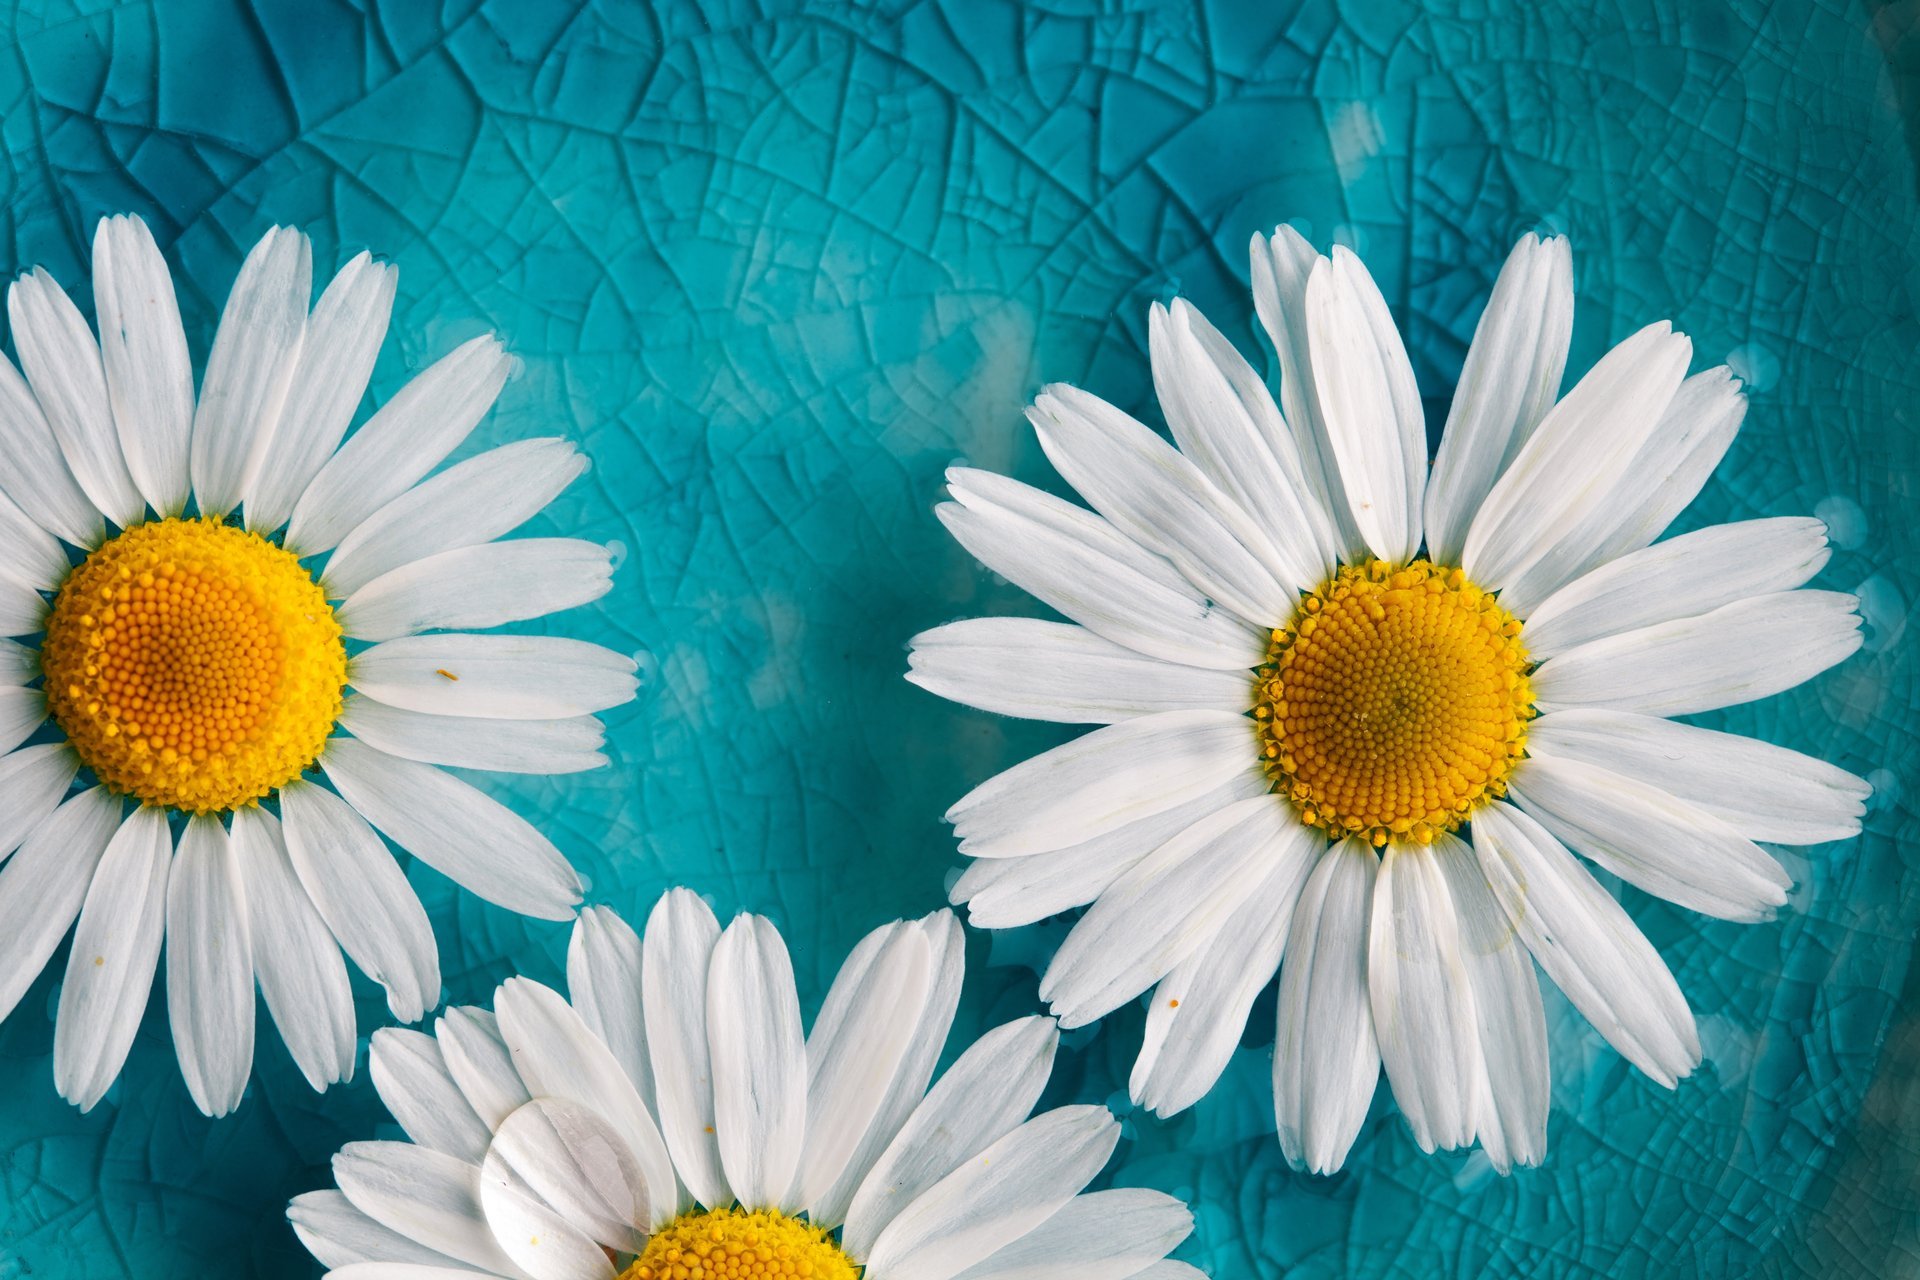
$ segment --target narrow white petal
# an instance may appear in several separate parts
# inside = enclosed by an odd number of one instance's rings
[[[621,917],[607,907],[590,907],[580,912],[572,930],[567,959],[568,999],[590,1029],[606,1044],[634,1084],[645,1106],[656,1115],[654,1089],[643,1018],[643,946],[637,934]]]
[[[101,786],[76,795],[32,829],[14,857],[0,871],[0,1021],[5,1019],[40,973],[79,914],[97,868],[120,823],[121,803]]]
[[[1422,534],[1424,494],[1429,468],[1425,416],[1410,358],[1383,295],[1360,258],[1344,246],[1335,246],[1330,255],[1333,272],[1348,293],[1357,300],[1371,330],[1390,395],[1392,419],[1383,425],[1397,433],[1402,460],[1408,533],[1407,556],[1418,548]]]
[[[253,960],[261,992],[292,1057],[316,1091],[352,1077],[356,1034],[355,1015],[348,975],[339,945],[300,883],[287,851],[279,820],[258,807],[234,811],[231,838],[243,875],[252,930]]]
[[[384,753],[420,763],[466,769],[538,775],[574,773],[601,767],[608,762],[601,750],[605,737],[601,722],[589,716],[535,720],[491,719],[477,722],[473,717],[436,715],[393,707],[356,693],[347,698],[337,723],[359,740]]]
[[[115,832],[94,875],[76,928],[60,998],[54,1045],[54,1079],[62,1096],[85,1112],[98,1103],[119,1074],[142,1018],[155,976],[166,919],[167,883],[172,847],[165,811],[141,807]]]
[[[491,407],[508,375],[511,363],[496,338],[488,335],[470,340],[412,379],[332,454],[294,505],[286,542],[304,556],[330,550],[356,526],[419,481],[461,444]]]
[[[298,362],[292,373],[278,425],[272,439],[272,463],[256,472],[244,497],[248,527],[262,531],[274,531],[288,520],[298,499],[342,439],[367,386],[379,350],[387,332],[397,281],[397,268],[375,261],[364,251],[344,265],[324,291],[308,319]]]
[[[382,641],[427,630],[484,628],[541,617],[598,599],[611,588],[612,554],[601,544],[573,538],[530,538],[449,550],[391,570],[355,591],[336,610],[344,632],[355,639]]]
[[[1485,879],[1511,923],[1540,966],[1580,1011],[1620,1053],[1658,1083],[1671,1088],[1700,1062],[1700,1045],[1693,1017],[1669,969],[1622,908],[1552,835],[1529,816],[1498,801],[1477,811],[1472,828],[1474,851]]]
[[[621,1252],[638,1252],[646,1246],[651,1209],[649,1192],[642,1171],[622,1135],[590,1107],[549,1097],[538,1097],[516,1110],[498,1129],[482,1165],[483,1178],[509,1186],[523,1185],[568,1223],[597,1243]]]
[[[0,757],[0,863],[4,861],[59,804],[68,792],[80,767],[77,755],[66,743],[47,743],[24,747]]]
[[[28,739],[47,717],[45,694],[39,689],[0,686],[0,752],[10,752]]]
[[[1514,803],[1570,848],[1648,892],[1705,915],[1750,922],[1771,918],[1784,901],[1792,880],[1775,859],[1728,824],[1657,787],[1581,761],[1543,756],[1524,761],[1509,780]]]
[[[355,1208],[340,1191],[331,1189],[303,1193],[291,1199],[286,1215],[300,1243],[335,1276],[343,1268],[362,1263],[392,1263],[426,1267],[447,1267],[453,1260],[382,1225]],[[459,1275],[481,1274],[461,1271]]]
[[[1058,1029],[1052,1019],[1035,1015],[992,1029],[966,1049],[915,1109],[859,1187],[847,1213],[842,1243],[853,1257],[867,1257],[881,1232],[928,1189],[1010,1132],[1028,1116],[1047,1083],[1058,1046]]]
[[[390,1011],[402,1022],[416,1021],[439,1000],[440,970],[434,939],[423,906],[382,841],[350,805],[323,787],[307,782],[294,782],[279,791],[283,833],[292,864],[313,905],[355,965],[386,989]]]
[[[6,548],[6,563],[1,567],[9,578],[38,591],[54,591],[73,568],[58,539],[5,494],[0,494],[0,547]],[[7,438],[8,449],[0,455],[29,452],[21,447],[22,426],[14,419]],[[7,421],[4,400],[0,398],[0,421]],[[5,463],[0,461],[0,484],[6,483]],[[4,357],[0,355],[0,367],[7,367]],[[91,518],[98,520],[97,512]]]
[[[177,515],[184,509],[189,493],[189,455],[194,404],[193,372],[171,275],[145,222],[136,216],[122,215],[101,219],[93,241],[94,297],[106,389],[128,473],[148,505],[161,515]]]
[[[0,681],[10,685],[25,685],[41,677],[40,656],[38,647],[30,647],[11,640],[0,639]]]
[[[1291,924],[1278,992],[1274,1084],[1279,1140],[1288,1161],[1317,1173],[1330,1173],[1342,1165],[1365,1119],[1378,1080],[1381,1059],[1367,988],[1369,914],[1379,859],[1363,842],[1349,839],[1326,850],[1303,890]]]
[[[963,1272],[958,1280],[1128,1280],[1178,1246],[1193,1230],[1193,1215],[1184,1202],[1161,1192],[1140,1188],[1118,1188],[1078,1195],[1046,1221]]]
[[[355,689],[387,705],[430,714],[503,719],[556,719],[604,711],[632,700],[638,686],[633,658],[596,645],[560,637],[503,635],[437,634],[397,638],[372,647],[351,658],[348,678]]]
[[[311,287],[311,247],[305,235],[293,228],[274,227],[256,244],[243,263],[223,311],[203,376],[190,447],[190,467],[194,494],[203,513],[221,515],[234,511],[246,496],[274,438],[290,384],[305,342]]]
[[[496,1273],[475,1271],[459,1267],[448,1267],[396,1261],[355,1262],[326,1272],[326,1280],[495,1280]],[[1162,1280],[1143,1273],[1139,1280]]]
[[[393,756],[349,739],[332,739],[322,759],[322,767],[348,805],[400,847],[480,897],[518,913],[541,919],[570,920],[583,895],[580,879],[562,853],[525,819],[469,784],[433,766]]]
[[[98,344],[77,307],[49,274],[39,268],[15,281],[8,294],[9,322],[22,367],[72,474],[96,509],[122,527],[138,521],[146,504],[128,471],[115,426]]]
[[[0,489],[41,528],[75,546],[89,548],[99,545],[104,532],[101,512],[81,488],[69,466],[37,400],[12,362],[0,357],[0,421],[7,423],[7,448],[0,451]]]
[[[1691,714],[1760,699],[1802,683],[1851,655],[1863,642],[1854,596],[1826,591],[1800,590],[1750,597],[1705,613],[1587,642],[1548,660],[1530,677],[1537,705],[1543,713],[1581,706],[1661,716]]]
[[[711,1063],[716,1135],[725,1177],[742,1205],[790,1210],[805,1135],[807,1066],[798,1000],[786,944],[770,920],[742,914],[725,929],[712,950],[707,997],[707,1029]]]
[[[981,562],[1076,623],[1112,641],[1143,654],[1191,666],[1246,671],[1259,664],[1265,652],[1265,635],[1207,597],[1167,562],[1133,542],[1099,515],[1005,477],[965,468],[951,468],[946,477],[954,500],[936,507],[936,514],[958,541]]]
[[[437,1040],[426,1033],[388,1026],[375,1031],[371,1038],[369,1073],[382,1102],[414,1143],[475,1164],[485,1158],[492,1136],[490,1129],[478,1117],[448,1070]]]
[[[1529,232],[1513,249],[1495,282],[1464,361],[1427,490],[1425,524],[1428,553],[1437,563],[1458,563],[1472,519],[1500,473],[1516,455],[1553,404],[1563,376],[1570,340],[1574,306],[1570,247],[1565,237],[1540,238]]]
[[[353,1207],[395,1233],[457,1261],[495,1275],[514,1276],[514,1262],[496,1245],[480,1202],[481,1174],[477,1165],[410,1143],[372,1141],[345,1144],[331,1161],[336,1182]]]
[[[1051,962],[1038,991],[1065,1028],[1077,1027],[1102,1017],[1142,993],[1216,936],[1243,900],[1249,879],[1294,849],[1300,824],[1288,805],[1277,797],[1259,795],[1204,817],[1166,843],[1119,878],[1075,925]]]
[[[614,1280],[616,1274],[607,1252],[557,1210],[536,1196],[522,1181],[496,1166],[482,1176],[481,1202],[495,1240],[519,1268],[519,1273],[535,1280]]]
[[[717,1142],[707,1020],[709,967],[721,929],[710,908],[691,890],[675,889],[662,896],[650,913],[643,935],[643,1008],[662,1133],[678,1173],[694,1200],[705,1205],[725,1204],[734,1196],[724,1176]]]
[[[229,836],[216,816],[194,815],[181,836],[168,887],[166,967],[169,1018],[182,1075],[197,1106],[215,1119],[237,1108],[250,1075],[254,1045],[255,1003],[251,937],[243,879]]]
[[[1205,1273],[1187,1263],[1166,1259],[1130,1276],[1128,1280],[1209,1280]],[[381,1280],[376,1277],[357,1278],[336,1276],[334,1280]],[[407,1280],[403,1276],[393,1280]]]
[[[1258,760],[1254,727],[1246,715],[1217,711],[1190,711],[1139,717],[1096,730],[1003,771],[958,800],[945,815],[960,836],[960,851],[974,857],[1006,857],[1064,848],[1174,807],[1216,789]]]
[[[1238,1046],[1253,1004],[1278,969],[1298,898],[1325,844],[1319,833],[1295,822],[1264,851],[1271,864],[1254,870],[1242,884],[1238,903],[1220,930],[1158,983],[1150,1001],[1142,1046],[1131,1074],[1130,1093],[1136,1103],[1165,1118],[1191,1107],[1215,1085]]]
[[[1745,598],[1800,588],[1829,560],[1824,523],[1807,517],[1780,517],[1712,526],[1632,552],[1589,572],[1555,592],[1525,617],[1524,642],[1536,662],[1599,638],[1704,613]]]
[[[1870,787],[1864,781],[1824,761],[1759,740],[1632,713],[1601,710],[1569,710],[1538,718],[1528,727],[1529,754],[1583,762],[1655,786],[1728,824],[1751,840],[1783,844],[1814,844],[1858,835]]]
[[[27,636],[43,631],[48,613],[48,605],[37,589],[0,567],[0,633],[13,636]]]
[[[469,1104],[490,1130],[496,1129],[513,1111],[530,1100],[531,1094],[520,1077],[492,1011],[462,1005],[449,1009],[435,1021],[435,1033],[446,1067]]]
[[[539,512],[587,468],[586,458],[569,442],[555,437],[520,440],[458,463],[391,500],[348,533],[330,557],[321,578],[330,598],[344,597],[379,576],[402,565],[445,551],[489,542],[516,529]]]

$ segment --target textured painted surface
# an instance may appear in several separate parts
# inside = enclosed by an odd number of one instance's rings
[[[1902,3],[1205,3],[569,4],[85,3],[0,16],[0,262],[80,278],[94,219],[121,208],[142,212],[179,266],[188,331],[200,353],[243,248],[273,221],[307,225],[328,265],[367,245],[400,264],[400,305],[372,398],[475,331],[499,328],[525,367],[472,447],[555,430],[578,437],[596,462],[550,522],[625,547],[615,594],[552,627],[650,655],[644,703],[613,718],[608,772],[512,789],[588,871],[592,898],[636,915],[674,881],[780,919],[811,1003],[854,938],[884,919],[937,906],[958,862],[937,815],[970,784],[1062,735],[951,707],[901,682],[906,636],[950,617],[1030,608],[966,560],[928,513],[954,458],[1047,479],[1018,411],[1043,379],[1072,379],[1150,417],[1145,306],[1180,290],[1241,343],[1253,342],[1244,250],[1251,231],[1287,219],[1362,248],[1404,324],[1435,427],[1489,282],[1514,235],[1537,224],[1572,234],[1580,295],[1573,368],[1646,321],[1668,315],[1752,382],[1749,425],[1689,521],[1818,511],[1839,545],[1821,584],[1863,592],[1868,650],[1811,687],[1713,721],[1831,757],[1881,785],[1865,839],[1807,852],[1780,921],[1741,928],[1626,894],[1700,1013],[1708,1065],[1673,1095],[1645,1082],[1550,996],[1556,1091],[1548,1165],[1503,1181],[1477,1157],[1423,1158],[1383,1099],[1339,1178],[1290,1174],[1270,1134],[1270,995],[1219,1090],[1171,1124],[1134,1117],[1113,1176],[1192,1197],[1200,1228],[1184,1255],[1220,1277],[1920,1273],[1912,1193],[1920,1151],[1920,993],[1908,976],[1916,913],[1913,636],[1916,347],[1915,5]],[[61,954],[0,1032],[0,1280],[309,1275],[280,1213],[289,1194],[326,1184],[330,1151],[389,1126],[363,1077],[318,1098],[274,1043],[237,1117],[210,1123],[189,1104],[156,1006],[116,1092],[84,1118],[57,1100],[49,1071]],[[567,931],[494,911],[414,868],[441,942],[448,999],[478,1001],[512,971],[558,982]],[[964,1030],[1026,1012],[1059,924],[974,941]],[[1069,1040],[1055,1094],[1119,1104],[1142,1018],[1136,1008]],[[362,1033],[385,1013],[361,983]]]

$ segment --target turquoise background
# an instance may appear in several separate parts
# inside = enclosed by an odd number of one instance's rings
[[[1646,321],[1669,316],[1751,382],[1749,425],[1687,522],[1817,511],[1838,544],[1822,584],[1862,592],[1866,651],[1791,695],[1709,719],[1833,758],[1879,785],[1862,840],[1787,855],[1800,885],[1777,923],[1731,926],[1625,893],[1699,1012],[1708,1065],[1673,1094],[1648,1084],[1549,994],[1556,1085],[1547,1165],[1502,1180],[1477,1156],[1422,1157],[1382,1094],[1341,1176],[1291,1174],[1271,1137],[1269,994],[1220,1088],[1171,1123],[1133,1115],[1111,1176],[1190,1197],[1200,1224],[1183,1255],[1220,1277],[1894,1274],[1920,1268],[1920,994],[1910,970],[1920,880],[1914,868],[1914,548],[1918,4],[1865,2],[1324,4],[940,3],[124,3],[91,0],[0,15],[0,265],[43,264],[81,295],[95,219],[139,211],[175,263],[190,337],[200,358],[243,250],[274,221],[308,228],[320,271],[369,246],[401,266],[397,317],[370,399],[472,333],[497,328],[525,366],[471,447],[556,431],[578,437],[596,464],[544,523],[621,546],[615,593],[549,625],[644,655],[647,692],[610,720],[612,769],[566,780],[490,783],[550,829],[592,880],[590,897],[638,918],[674,882],[775,917],[790,938],[809,1007],[854,939],[887,918],[936,908],[959,865],[939,813],[971,783],[1067,735],[946,705],[901,681],[908,635],[960,615],[1033,609],[956,549],[929,514],[955,458],[1053,484],[1019,412],[1043,380],[1071,379],[1155,421],[1144,354],[1147,303],[1181,291],[1253,351],[1248,236],[1283,219],[1362,250],[1404,326],[1435,430],[1490,281],[1513,237],[1537,225],[1572,235],[1579,297],[1573,370]],[[117,1090],[84,1118],[55,1096],[49,1062],[62,952],[0,1031],[0,1280],[312,1275],[281,1215],[290,1194],[321,1186],[340,1143],[393,1131],[364,1076],[317,1097],[269,1036],[239,1114],[212,1123],[189,1104],[156,1002]],[[568,931],[496,911],[413,867],[440,940],[448,1000],[479,1002],[515,971],[558,983]],[[961,1034],[1034,1009],[1034,977],[1068,920],[972,941]],[[1118,1106],[1142,1025],[1137,1007],[1070,1038],[1053,1093]],[[359,980],[361,1032],[383,1025],[384,1004]]]

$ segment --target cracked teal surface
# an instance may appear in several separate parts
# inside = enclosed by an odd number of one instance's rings
[[[939,814],[973,782],[1067,735],[950,706],[903,682],[906,636],[951,618],[1033,608],[967,559],[929,514],[955,459],[1051,483],[1019,411],[1044,380],[1073,380],[1156,422],[1145,359],[1147,303],[1180,291],[1253,350],[1246,242],[1282,219],[1361,248],[1403,325],[1436,430],[1475,319],[1511,240],[1538,225],[1572,236],[1579,298],[1572,370],[1647,321],[1669,316],[1750,382],[1748,426],[1685,524],[1812,510],[1832,525],[1837,551],[1819,584],[1862,593],[1866,650],[1792,694],[1707,719],[1832,758],[1879,787],[1861,840],[1788,854],[1798,885],[1779,921],[1750,927],[1705,920],[1630,890],[1624,896],[1699,1012],[1707,1065],[1672,1094],[1639,1077],[1549,992],[1555,1094],[1546,1166],[1499,1179],[1476,1156],[1421,1156],[1383,1091],[1343,1173],[1321,1180],[1288,1171],[1271,1132],[1269,993],[1216,1092],[1171,1123],[1126,1111],[1125,1079],[1144,1019],[1136,1007],[1067,1038],[1051,1097],[1113,1103],[1128,1123],[1110,1178],[1189,1197],[1199,1226],[1181,1255],[1219,1277],[1886,1276],[1920,1269],[1920,993],[1909,970],[1920,894],[1914,859],[1914,535],[1919,7],[1914,0],[1367,4],[913,1],[872,4],[180,0],[159,5],[89,0],[0,13],[0,262],[81,282],[95,219],[121,209],[146,216],[176,269],[190,338],[201,355],[244,248],[275,221],[306,226],[328,268],[367,246],[400,265],[399,305],[370,399],[476,331],[498,329],[523,366],[470,448],[557,430],[579,439],[595,466],[543,523],[620,545],[615,593],[548,626],[643,655],[648,691],[610,719],[612,767],[590,776],[487,784],[544,824],[591,878],[590,898],[637,918],[672,883],[775,917],[791,940],[809,1006],[863,931],[939,905],[959,863]],[[352,1084],[315,1096],[270,1035],[237,1116],[209,1122],[188,1101],[157,1000],[118,1087],[87,1117],[57,1099],[49,1064],[61,953],[0,1030],[0,1280],[315,1276],[281,1216],[288,1196],[328,1184],[327,1158],[344,1141],[395,1133],[360,1067]],[[448,1000],[480,1003],[512,972],[560,983],[567,930],[495,910],[412,867],[440,941]],[[960,1035],[1036,1009],[1035,976],[1067,923],[972,938]],[[387,1018],[374,988],[355,975],[362,1037]]]

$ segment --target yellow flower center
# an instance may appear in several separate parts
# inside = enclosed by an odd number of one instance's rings
[[[1504,793],[1506,776],[1523,753],[1532,697],[1520,623],[1460,571],[1417,560],[1400,569],[1379,561],[1344,567],[1303,601],[1291,625],[1273,632],[1267,662],[1256,674],[1254,712],[1262,742],[1265,768],[1277,791],[1289,797],[1305,821],[1336,838],[1360,834],[1378,846],[1397,836],[1424,842],[1463,823],[1477,806]]]
[[[85,764],[109,787],[153,805],[200,813],[224,811],[252,803],[295,778],[318,757],[341,709],[347,662],[340,627],[320,588],[292,554],[252,533],[209,519],[168,519],[135,525],[98,548],[70,575],[54,600],[41,653],[49,710]]]
[[[784,1280],[792,1276],[812,1280],[857,1280],[860,1270],[823,1230],[773,1210],[752,1211],[736,1208],[683,1214],[652,1235],[644,1251],[618,1280]]]

